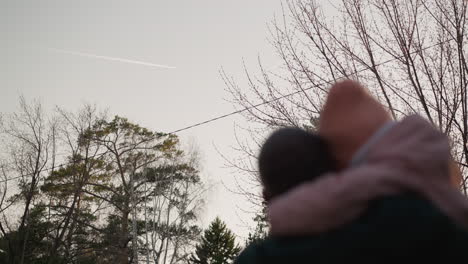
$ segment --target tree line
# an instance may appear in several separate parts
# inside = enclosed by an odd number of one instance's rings
[[[0,263],[192,263],[196,257],[195,246],[203,233],[198,220],[206,188],[200,176],[199,162],[196,150],[184,149],[176,135],[152,131],[119,116],[109,117],[106,112],[101,112],[94,106],[86,105],[74,113],[58,107],[53,113],[47,114],[39,102],[28,102],[21,97],[19,111],[2,117],[0,125],[2,150],[0,164]],[[232,232],[227,237],[235,255],[239,251]],[[215,227],[224,232],[226,226],[218,219]]]

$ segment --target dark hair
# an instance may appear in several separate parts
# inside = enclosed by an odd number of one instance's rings
[[[284,193],[301,183],[315,179],[325,173],[335,170],[335,163],[330,152],[329,147],[323,138],[318,135],[299,128],[289,127],[291,128],[281,128],[271,134],[264,143],[261,149],[258,161],[261,181],[264,189],[264,197],[266,201]]]

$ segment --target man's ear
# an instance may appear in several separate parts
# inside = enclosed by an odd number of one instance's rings
[[[265,202],[266,203],[268,204],[269,200],[270,202],[271,196],[270,192],[265,189],[267,188],[263,188],[262,195]]]
[[[451,158],[449,162],[449,169],[450,179],[454,186],[458,188],[460,187],[463,180],[463,177],[459,168],[459,167],[453,159]]]
[[[331,87],[325,104],[320,117],[319,134],[323,136],[329,143],[340,168],[347,167],[354,154],[382,125],[391,120],[389,113],[386,110],[376,99],[372,97],[364,87],[357,82],[348,80],[337,83]]]

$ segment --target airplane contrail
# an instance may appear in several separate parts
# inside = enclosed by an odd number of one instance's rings
[[[73,55],[92,58],[100,59],[119,62],[135,64],[153,67],[169,69],[175,69],[176,67],[166,65],[156,64],[148,62],[133,60],[121,58],[105,56],[98,55],[80,52],[64,50],[52,48],[49,48],[49,50],[54,52]]]

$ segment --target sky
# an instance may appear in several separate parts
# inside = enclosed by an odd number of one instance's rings
[[[75,111],[84,103],[91,103],[155,131],[169,132],[233,111],[233,106],[227,101],[230,97],[219,74],[221,67],[230,75],[241,81],[244,76],[242,62],[252,68],[256,66],[257,57],[261,56],[265,67],[273,67],[281,63],[268,42],[268,23],[274,15],[281,13],[281,0],[247,0],[127,1],[105,0],[56,1],[44,0],[38,1],[0,0],[0,112],[9,113],[18,109],[18,97],[23,94],[28,100],[39,99],[46,109],[52,110],[56,105]],[[250,205],[245,199],[228,190],[235,187],[235,173],[226,166],[218,151],[232,158],[231,146],[235,146],[234,126],[245,124],[241,116],[234,116],[178,133],[183,142],[197,145],[202,154],[203,180],[213,186],[206,195],[206,206],[201,219],[204,227],[218,215],[242,240],[247,236],[252,217]]]

